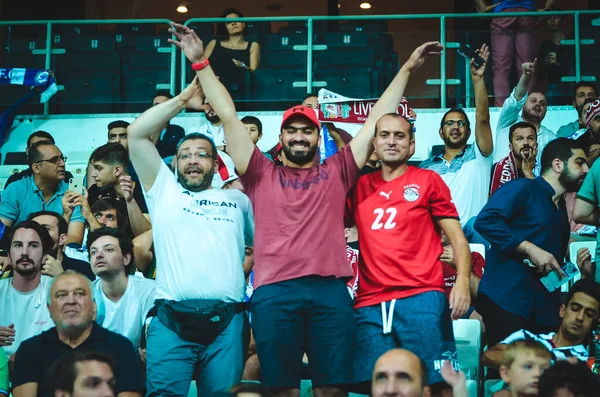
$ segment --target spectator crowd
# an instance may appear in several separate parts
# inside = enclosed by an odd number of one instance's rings
[[[107,142],[93,150],[82,187],[66,169],[67,158],[48,131],[35,131],[27,140],[28,169],[10,177],[0,199],[0,218],[4,231],[0,245],[8,254],[0,259],[0,395],[33,396],[186,396],[193,380],[199,396],[225,395],[299,396],[301,379],[311,379],[314,396],[345,396],[349,392],[379,396],[467,396],[466,376],[460,369],[452,323],[463,318],[480,323],[487,348],[481,359],[489,379],[502,379],[497,396],[596,396],[600,387],[595,339],[600,317],[600,284],[595,262],[599,249],[582,248],[570,255],[570,243],[596,240],[600,217],[600,103],[594,83],[578,82],[571,95],[578,117],[555,132],[544,125],[548,103],[546,93],[531,88],[540,69],[550,75],[557,56],[545,47],[545,67],[517,42],[519,78],[511,92],[504,79],[513,58],[501,34],[515,21],[492,21],[492,50],[484,43],[477,52],[483,63],[470,62],[476,109],[474,121],[460,108],[451,108],[440,119],[439,133],[444,149],[417,166],[409,165],[417,141],[412,120],[396,113],[412,75],[445,49],[437,42],[427,42],[416,48],[375,104],[355,137],[329,123],[327,129],[339,150],[328,158],[318,154],[322,138],[317,95],[310,94],[283,114],[278,145],[267,153],[257,149],[263,126],[256,116],[239,117],[228,88],[241,85],[239,70],[256,70],[260,59],[258,43],[243,40],[244,23],[226,23],[226,39],[203,43],[192,29],[173,22],[170,42],[184,52],[196,76],[176,97],[159,90],[149,108],[131,123],[116,119],[107,126]],[[495,89],[505,93],[497,126],[491,125],[485,76],[489,54],[494,51]],[[186,109],[204,112],[207,122],[188,135],[170,120]],[[561,295],[560,284],[569,281],[569,293]],[[476,3],[481,11],[492,10],[483,0]],[[229,9],[223,17],[243,16]]]

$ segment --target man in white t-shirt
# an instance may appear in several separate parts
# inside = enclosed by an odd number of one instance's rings
[[[476,217],[487,201],[491,174],[491,169],[493,164],[491,155],[494,148],[492,134],[489,119],[489,105],[485,83],[483,77],[486,66],[486,61],[478,68],[471,64],[471,76],[474,88],[476,112],[475,137],[475,144],[467,144],[471,134],[470,122],[465,112],[461,108],[450,109],[442,118],[439,133],[444,142],[444,151],[440,154],[431,157],[420,164],[420,168],[431,170],[439,174],[450,189],[452,200],[458,212],[460,223],[469,242],[488,244],[474,230],[472,226]],[[485,43],[479,51],[481,56],[487,61],[489,53]]]
[[[187,395],[190,382],[195,376],[199,395],[211,395],[228,390],[241,380],[243,365],[243,336],[246,319],[243,301],[245,281],[242,265],[246,246],[253,246],[254,218],[249,198],[236,189],[212,189],[211,183],[218,166],[215,142],[208,136],[198,133],[189,134],[178,144],[176,169],[173,173],[160,158],[149,138],[166,122],[185,109],[200,109],[203,105],[199,83],[195,79],[184,91],[174,98],[146,111],[128,128],[130,156],[141,182],[153,226],[153,237],[157,266],[156,289],[156,315],[148,325],[147,352],[147,395]]]
[[[130,276],[134,265],[133,242],[124,232],[117,229],[109,228],[101,228],[88,234],[87,247],[89,253],[92,270],[97,277],[93,284],[93,291],[96,299],[97,309],[97,315],[96,322],[105,328],[128,338],[136,348],[140,348],[140,343],[147,314],[154,307],[155,291],[155,281],[141,277]]]
[[[33,221],[26,221],[15,225],[10,240],[9,257],[14,269],[14,276],[0,280],[0,345],[9,357],[15,352],[23,341],[55,326],[45,305],[49,291],[52,278],[41,274],[41,270],[48,252],[52,249],[53,242],[48,232],[44,227]]]

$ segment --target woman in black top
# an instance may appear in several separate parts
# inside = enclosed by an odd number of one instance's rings
[[[244,91],[244,85],[246,70],[253,71],[257,69],[260,61],[260,45],[256,42],[248,42],[244,40],[244,31],[246,27],[245,23],[235,21],[224,23],[227,39],[210,41],[205,50],[205,54],[210,60],[213,69],[221,81],[228,89],[232,93]],[[228,9],[220,16],[223,18],[243,18],[243,15],[238,11],[234,9]]]

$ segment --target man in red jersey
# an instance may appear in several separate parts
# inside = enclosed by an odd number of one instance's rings
[[[401,347],[414,352],[424,360],[430,373],[430,384],[443,381],[440,370],[444,361],[449,360],[458,366],[450,313],[455,320],[465,315],[470,303],[469,282],[471,256],[468,244],[458,220],[458,213],[451,199],[449,188],[436,172],[408,166],[407,161],[414,154],[415,144],[411,122],[399,115],[391,113],[381,117],[376,124],[374,142],[375,149],[382,161],[382,170],[361,177],[355,187],[352,199],[353,211],[360,238],[359,281],[355,305],[355,315],[357,331],[354,377],[361,391],[367,390],[370,374],[377,358],[390,349]],[[450,295],[450,305],[445,295],[443,271],[440,255],[443,251],[441,241],[440,228],[445,232],[452,246],[457,273],[455,285]]]

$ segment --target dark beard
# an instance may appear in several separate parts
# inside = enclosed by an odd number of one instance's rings
[[[455,143],[453,142],[448,138],[444,138],[443,140],[446,146],[447,146],[452,149],[458,149],[466,145],[466,143],[468,140],[469,136],[465,136],[464,138],[459,141]]]
[[[195,186],[189,186],[185,180],[184,175],[178,172],[178,179],[181,185],[186,189],[193,192],[198,192],[203,191],[207,189],[211,186],[214,174],[214,169],[212,168],[204,174],[201,181],[199,185]]]
[[[40,270],[33,267],[32,267],[25,269],[20,268],[17,264],[14,268],[14,271],[23,277],[29,277],[35,275]]]
[[[563,186],[567,192],[574,192],[578,191],[581,186],[581,181],[577,178],[573,178],[566,167],[561,173],[558,178],[559,183]]]
[[[524,120],[529,122],[533,124],[540,124],[543,118],[543,117],[531,114],[530,112],[523,109],[523,112],[522,117]]]
[[[292,163],[297,164],[301,166],[313,162],[315,156],[317,152],[318,146],[309,147],[309,150],[304,154],[293,154],[290,147],[286,145],[282,145],[282,149],[285,154],[286,159]]]

